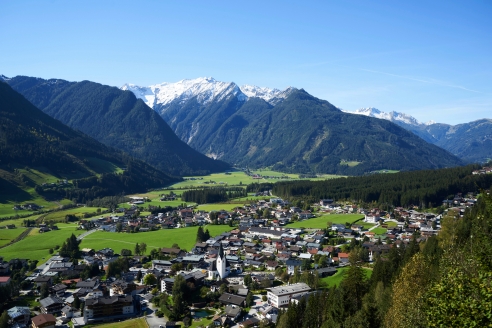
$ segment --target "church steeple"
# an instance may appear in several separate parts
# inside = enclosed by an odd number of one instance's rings
[[[221,279],[225,278],[228,274],[227,267],[227,262],[226,258],[222,245],[222,243],[219,243],[219,250],[217,259],[216,263],[217,271]]]
[[[222,243],[219,243],[219,249],[218,258],[219,256],[222,260],[224,257],[224,251],[222,245]]]

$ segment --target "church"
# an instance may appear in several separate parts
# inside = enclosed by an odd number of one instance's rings
[[[225,278],[229,275],[230,271],[230,266],[227,260],[226,261],[226,256],[223,249],[222,244],[220,244],[217,259],[216,261],[211,262],[209,269],[209,279],[223,279]]]

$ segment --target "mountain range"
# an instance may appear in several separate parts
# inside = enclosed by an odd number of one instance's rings
[[[240,166],[263,167],[268,166],[281,171],[353,174],[359,174],[378,169],[389,169],[406,170],[452,166],[462,164],[460,160],[442,149],[428,144],[416,136],[389,122],[345,113],[326,101],[315,98],[303,90],[290,87],[285,90],[263,88],[252,86],[239,86],[234,83],[220,82],[212,78],[200,78],[192,80],[183,80],[176,83],[165,83],[144,87],[126,83],[121,89],[131,91],[161,115],[180,138],[194,148],[208,155]]]
[[[393,111],[389,113],[383,112],[375,108],[362,108],[350,113],[388,120],[414,133],[426,141],[449,151],[467,162],[486,162],[492,158],[492,119],[482,119],[466,123],[456,125],[452,125],[441,123],[437,123],[433,121],[422,123],[410,115]]]
[[[264,88],[249,85],[239,86],[231,82],[221,82],[211,78],[202,78],[171,83],[163,83],[145,87],[127,84],[120,89],[88,81],[73,82],[57,79],[47,80],[23,76],[3,79],[36,106],[49,115],[111,147],[123,150],[129,154],[144,161],[169,174],[178,175],[204,174],[227,170],[230,164],[246,167],[268,167],[287,172],[312,173],[329,173],[357,175],[380,169],[405,170],[430,169],[462,165],[463,161],[446,151],[427,142],[390,121],[346,113],[326,101],[315,98],[302,89],[290,87],[284,90]]]
[[[122,150],[135,157],[142,160],[167,173],[175,176],[192,175],[202,175],[227,170],[231,166],[224,162],[210,158],[193,149],[184,142],[180,140],[161,117],[141,100],[136,98],[133,93],[116,88],[88,81],[76,82],[70,82],[59,79],[53,79],[47,80],[24,76],[17,76],[13,78],[3,78],[8,84],[45,113],[109,146]]]
[[[78,201],[83,201],[97,197],[142,191],[152,188],[160,187],[180,180],[166,174],[139,160],[134,159],[120,151],[104,145],[81,132],[72,129],[38,109],[6,83],[0,82],[0,193],[3,199],[16,201],[29,200],[32,196],[32,189],[41,194],[45,192],[35,177],[50,176],[60,179],[73,179],[74,187],[69,189],[57,188],[49,191],[57,196]]]

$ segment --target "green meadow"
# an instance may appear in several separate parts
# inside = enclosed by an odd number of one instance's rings
[[[3,256],[7,260],[14,258],[21,258],[34,260],[38,260],[43,263],[43,258],[47,259],[51,256],[48,251],[57,245],[61,246],[66,239],[71,236],[72,233],[77,236],[83,232],[82,230],[76,230],[77,225],[73,224],[66,224],[60,223],[56,225],[61,229],[43,233],[37,233],[38,229],[33,229],[33,234],[29,234],[26,238],[12,245],[6,247],[0,250],[0,256]]]
[[[19,236],[22,232],[26,230],[26,228],[16,227],[18,228],[12,229],[0,229],[0,246],[7,244],[11,241]]]
[[[45,200],[45,199],[39,196],[35,193],[34,189],[27,189],[32,198],[21,200],[23,201],[18,201],[15,197],[11,197],[10,200],[4,200],[0,199],[0,218],[5,217],[9,217],[19,215],[31,215],[35,212],[27,210],[14,210],[13,207],[17,204],[34,203],[40,206],[43,206],[42,210],[54,209],[59,207],[59,205]]]
[[[379,227],[377,228],[376,228],[370,231],[374,232],[375,235],[382,235],[386,233],[387,231],[387,229]]]
[[[327,214],[322,216],[292,223],[287,225],[287,227],[292,228],[301,228],[301,227],[305,228],[322,229],[327,228],[327,223],[330,222],[333,224],[344,224],[348,222],[352,224],[357,221],[362,219],[364,215],[358,214]]]
[[[65,218],[65,216],[70,214],[78,216],[83,219],[83,214],[96,212],[98,208],[96,207],[75,207],[77,208],[73,208],[65,210],[58,211],[54,211],[46,215],[44,218],[45,221],[52,220],[58,222],[63,222]],[[101,208],[101,210],[106,210],[105,208]],[[104,214],[107,215],[109,214]]]
[[[263,176],[276,177],[274,178],[268,178],[254,179],[250,176],[246,175],[243,171],[234,171],[203,176],[185,177],[186,180],[175,184],[169,187],[169,189],[193,188],[199,186],[208,186],[212,187],[228,185],[247,185],[253,183],[257,183],[274,182],[290,180],[300,180],[299,174],[288,174],[267,169],[252,170],[251,173]],[[336,175],[321,175],[316,178],[309,178],[309,180],[323,180],[341,177]],[[282,179],[281,177],[287,177],[286,179]]]
[[[21,227],[24,220],[28,220],[26,219],[32,220],[36,220],[40,215],[41,214],[36,214],[23,218],[12,219],[4,220],[0,221],[0,227],[3,227],[7,225],[13,224],[17,227]]]
[[[86,325],[85,327],[110,328],[148,328],[148,324],[144,318],[140,318],[138,319],[134,319],[117,322],[110,323],[98,325]]]
[[[147,254],[153,248],[171,247],[175,243],[179,245],[181,249],[191,250],[195,244],[198,227],[188,227],[190,228],[170,229],[163,229],[155,231],[132,233],[116,233],[100,231],[94,232],[83,239],[80,247],[85,248],[100,249],[108,247],[112,248],[116,252],[121,252],[121,249],[129,249],[133,251],[135,244],[143,242],[147,244]],[[225,225],[208,225],[203,228],[208,229],[212,237],[233,229]]]
[[[349,268],[347,267],[343,267],[341,268],[337,268],[337,272],[334,275],[323,278],[320,280],[326,284],[325,288],[331,288],[331,287],[340,285],[341,281],[344,279],[345,273]],[[370,278],[372,274],[372,270],[365,268],[363,268],[365,274],[367,279],[369,279]]]
[[[166,206],[176,207],[184,203],[179,197],[184,191],[195,188],[229,186],[241,186],[246,187],[246,185],[253,183],[277,182],[283,180],[300,180],[299,174],[287,174],[280,172],[265,169],[252,171],[252,173],[277,178],[259,179],[254,179],[250,176],[246,175],[243,171],[236,171],[213,174],[202,176],[185,177],[185,180],[172,185],[164,189],[150,191],[145,193],[141,193],[130,195],[128,197],[140,197],[147,198],[151,201],[139,206],[145,207],[149,205],[165,207]],[[236,207],[256,201],[260,199],[269,199],[269,197],[261,196],[255,196],[251,193],[250,195],[232,200],[226,203],[212,204],[203,204],[198,206],[198,209],[207,211],[216,210],[230,210]],[[163,194],[169,195],[172,191],[178,198],[174,201],[161,201],[160,199]],[[311,178],[308,180],[324,180],[339,177],[335,175],[323,175],[317,178]],[[126,204],[119,204],[119,207],[128,208],[132,205]],[[186,203],[188,205],[196,205],[193,203]],[[280,177],[288,177],[283,179]]]

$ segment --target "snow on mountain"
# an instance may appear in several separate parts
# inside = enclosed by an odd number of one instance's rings
[[[236,84],[229,82],[221,82],[211,78],[199,78],[195,79],[187,79],[174,83],[164,83],[152,85],[148,87],[141,87],[130,84],[126,84],[120,88],[123,90],[128,90],[133,92],[137,98],[144,100],[151,108],[156,104],[165,106],[176,100],[183,103],[192,98],[197,96],[197,101],[201,104],[206,104],[212,101],[220,101],[231,94],[237,96],[240,101],[244,101],[248,99],[241,91]]]
[[[11,79],[3,75],[0,75],[0,81],[8,81]]]
[[[151,88],[149,87],[140,87],[133,84],[125,84],[119,89],[124,90],[128,90],[134,93],[134,94],[138,99],[142,99],[148,106],[152,108],[154,104],[155,99],[155,95]]]
[[[256,97],[260,98],[273,105],[275,105],[285,98],[289,95],[291,91],[295,90],[295,88],[290,87],[283,91],[276,88],[272,89],[265,87],[260,87],[252,85],[244,85],[240,87],[240,88],[243,93],[249,98]]]
[[[134,93],[136,97],[141,99],[149,106],[153,108],[158,103],[162,108],[176,100],[183,103],[192,98],[197,96],[197,101],[201,104],[206,104],[212,101],[219,101],[231,95],[236,96],[241,101],[245,101],[251,97],[259,97],[274,105],[284,99],[293,89],[292,87],[282,91],[282,90],[246,85],[239,87],[234,82],[220,82],[211,77],[207,78],[187,79],[174,83],[164,83],[152,85],[148,87],[142,87],[132,84],[126,84],[121,87],[122,90],[128,90]]]
[[[375,108],[369,107],[371,108],[360,108],[353,112],[347,111],[343,111],[348,113],[362,115],[388,120],[394,122],[399,122],[414,126],[430,125],[436,122],[430,121],[424,124],[420,122],[412,116],[406,114],[393,111],[388,113],[379,110]]]

